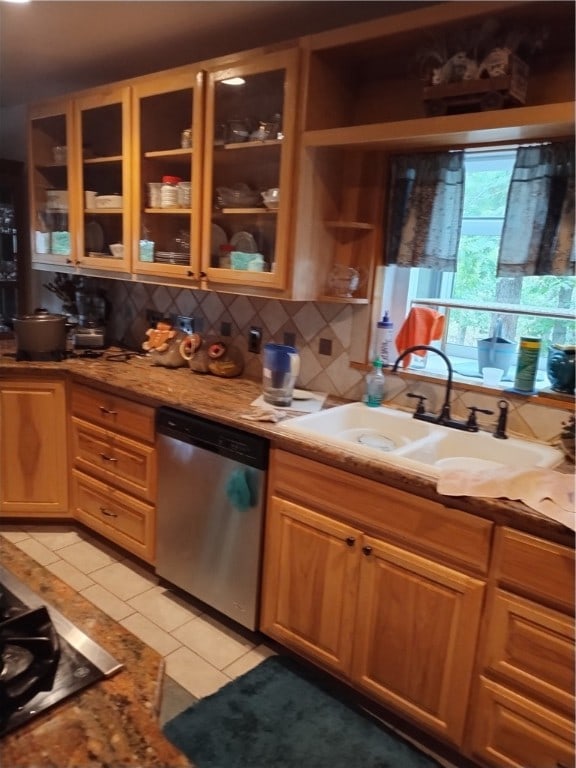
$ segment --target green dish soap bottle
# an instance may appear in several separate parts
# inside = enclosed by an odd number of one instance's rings
[[[383,364],[382,358],[378,357],[373,362],[373,370],[365,376],[365,390],[363,402],[370,407],[379,407],[384,397],[384,390],[385,378],[382,370]]]

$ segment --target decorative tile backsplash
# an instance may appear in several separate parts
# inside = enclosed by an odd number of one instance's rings
[[[284,301],[257,297],[175,288],[150,284],[115,280],[93,280],[106,291],[112,308],[109,324],[110,337],[118,344],[139,350],[150,325],[147,315],[148,310],[167,316],[182,315],[195,318],[196,329],[204,335],[230,336],[226,339],[240,350],[245,360],[245,375],[257,381],[261,379],[261,355],[248,352],[248,337],[251,326],[262,329],[262,344],[271,341],[294,344],[301,354],[301,371],[297,386],[353,400],[362,399],[364,373],[350,366],[349,350],[351,346],[355,306],[345,304]],[[540,405],[533,399],[509,398],[508,432],[550,442],[556,439],[571,403],[556,408]],[[410,391],[425,395],[427,410],[438,411],[443,401],[445,386],[430,381],[387,376],[385,401],[402,408],[407,408],[406,392]],[[465,389],[460,385],[453,390],[452,409],[454,417],[465,418],[471,405],[494,411],[494,415],[479,417],[481,428],[492,428],[496,421],[499,396],[486,394],[474,388]],[[53,304],[55,297],[43,290],[42,304],[52,310],[61,310]],[[44,281],[49,276],[43,272]]]

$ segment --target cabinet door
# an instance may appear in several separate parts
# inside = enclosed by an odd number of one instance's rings
[[[430,731],[457,745],[461,744],[484,590],[483,582],[374,538],[365,537],[362,545],[356,638],[353,662],[353,682],[370,695]]]
[[[1,469],[0,506],[2,513],[14,516],[68,515],[68,478],[65,383],[52,381],[4,381],[0,387],[0,443]]]
[[[140,79],[132,85],[133,131],[133,170],[132,271],[136,273],[199,280],[205,276],[200,274],[201,197],[201,180],[203,141],[203,73],[191,66]],[[162,180],[167,175],[181,180],[176,184],[177,205],[171,206],[161,191]]]
[[[472,722],[472,748],[474,757],[481,759],[482,763],[497,768],[575,768],[573,720],[561,716],[546,708],[537,705],[528,699],[488,680],[482,679],[479,693],[477,715]]]
[[[271,496],[268,508],[264,567],[261,630],[267,634],[327,668],[347,676],[350,664],[358,569],[358,544],[361,536],[357,530],[300,506]]]
[[[74,101],[74,113],[75,141],[72,161],[76,174],[74,189],[82,211],[77,232],[77,264],[81,267],[111,271],[128,271],[130,266],[130,215],[131,206],[130,131],[130,87],[110,86],[85,93]],[[110,245],[123,245],[122,251],[111,250]]]
[[[74,263],[77,257],[74,235],[78,225],[78,216],[72,191],[71,159],[74,153],[73,113],[71,100],[67,99],[36,105],[30,109],[28,124],[28,171],[30,227],[32,263],[47,264],[61,266]]]
[[[288,49],[209,69],[207,73],[203,235],[203,268],[210,282],[218,283],[221,290],[240,284],[257,288],[284,289],[288,279],[294,148],[295,142],[298,50]],[[270,189],[279,189],[278,205],[270,208],[264,204],[261,193]]]

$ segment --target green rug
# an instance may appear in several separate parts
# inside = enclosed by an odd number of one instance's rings
[[[168,722],[163,729],[165,736],[199,768],[439,768],[439,764],[402,739],[336,698],[327,687],[291,659],[276,656],[268,659],[246,674],[183,712]]]

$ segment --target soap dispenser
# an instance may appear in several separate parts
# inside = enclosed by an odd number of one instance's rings
[[[367,374],[365,381],[365,386],[364,403],[370,407],[380,407],[384,396],[384,388],[385,378],[382,370],[383,362],[379,357],[373,361],[373,370]]]

